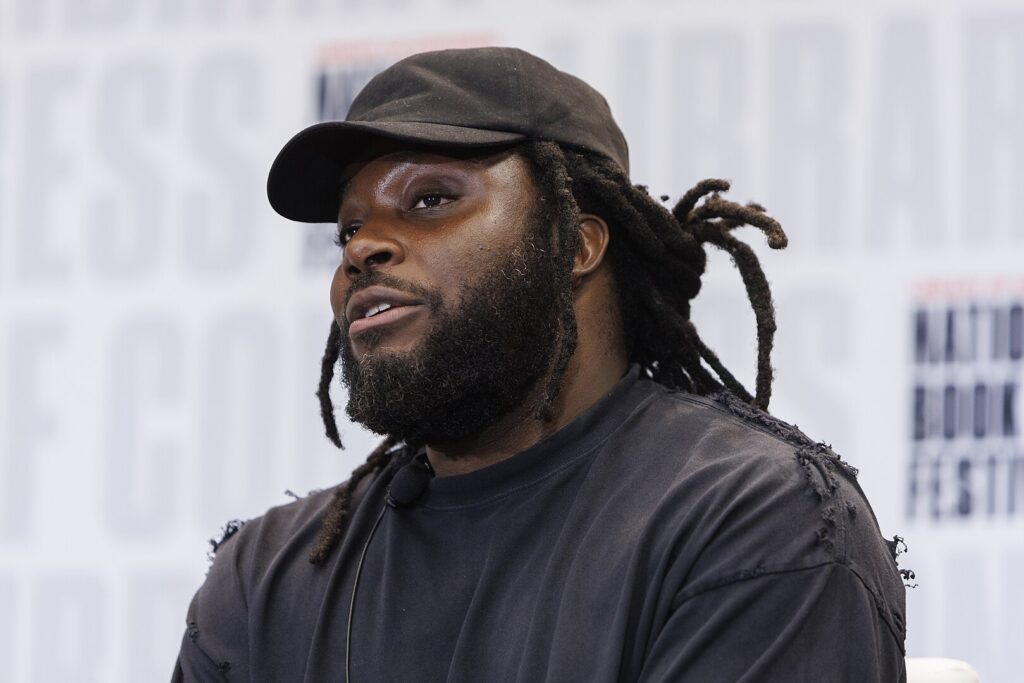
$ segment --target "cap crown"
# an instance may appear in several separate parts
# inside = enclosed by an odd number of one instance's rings
[[[530,139],[545,139],[600,153],[616,162],[628,174],[628,147],[604,97],[581,79],[558,70],[546,61],[517,48],[488,47],[446,50],[416,54],[398,62],[373,78],[354,100],[346,120],[357,122],[406,122],[431,123],[472,129],[516,133]]]

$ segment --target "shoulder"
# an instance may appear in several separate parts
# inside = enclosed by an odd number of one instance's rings
[[[310,587],[315,578],[308,557],[318,535],[322,521],[336,492],[346,484],[309,494],[285,505],[273,507],[259,517],[243,522],[229,522],[220,541],[210,541],[214,547],[212,562],[204,582],[195,595],[188,609],[186,634],[183,639],[179,662],[183,669],[207,673],[211,666],[223,673],[229,670],[243,680],[248,675],[247,666],[250,647],[250,625],[264,619],[273,606],[267,603],[266,586],[273,584],[278,592],[293,584]],[[358,493],[363,494],[377,477],[370,475],[361,482]]]
[[[856,484],[857,470],[840,458],[827,443],[813,440],[796,427],[748,404],[726,391],[707,397],[669,390],[649,381],[648,397],[618,434],[620,448],[627,445],[643,459],[646,468],[654,468],[662,481],[687,489],[688,494],[695,495],[699,488],[705,504],[725,504],[737,495],[770,493],[781,502],[796,499],[821,502],[835,494],[847,494],[853,499],[864,498]]]
[[[882,535],[870,504],[857,482],[857,470],[842,459],[827,443],[813,440],[797,428],[726,393],[703,397],[652,387],[653,398],[634,417],[633,440],[644,442],[642,457],[652,464],[663,484],[651,514],[663,530],[661,540],[680,550],[674,558],[687,568],[687,579],[676,599],[683,600],[699,593],[766,574],[815,569],[832,572],[837,564],[852,572],[875,604],[881,617],[900,633],[904,631],[904,587],[889,544]]]
[[[214,558],[207,581],[219,574],[234,574],[246,588],[258,583],[277,566],[308,557],[329,508],[336,495],[348,485],[347,481],[336,486],[312,492],[289,503],[273,507],[260,516],[244,522],[228,523],[238,525],[237,533],[230,533],[219,543],[214,543]],[[354,493],[350,514],[353,520],[368,491],[379,478],[379,472],[375,471],[362,478]]]
[[[211,573],[222,566],[229,565],[239,569],[250,579],[255,578],[283,551],[298,543],[314,537],[334,495],[344,484],[324,490],[312,492],[308,495],[286,504],[270,508],[262,515],[244,523],[237,533],[217,547]]]
[[[281,554],[305,541],[317,527],[335,489],[315,493],[285,505],[272,508],[263,515],[247,521],[232,521],[227,524],[220,540],[210,540],[213,547],[212,562],[204,582],[194,596],[187,613],[185,632],[178,665],[193,678],[201,679],[215,670],[223,675],[229,671],[243,679],[247,676],[249,608],[253,586]]]

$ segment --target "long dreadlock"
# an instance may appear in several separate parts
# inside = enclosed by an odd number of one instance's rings
[[[758,204],[739,205],[719,196],[731,187],[726,180],[706,179],[684,194],[670,211],[648,194],[645,186],[633,185],[617,165],[600,155],[563,148],[551,142],[528,142],[517,149],[530,162],[540,194],[538,205],[543,225],[555,226],[554,253],[571,264],[578,247],[577,223],[581,211],[603,217],[612,228],[609,257],[617,290],[628,356],[650,378],[669,387],[706,395],[726,389],[759,409],[768,409],[773,375],[770,360],[776,326],[774,308],[768,283],[754,251],[730,233],[745,224],[764,231],[771,249],[783,249],[788,241],[780,225]],[[755,390],[752,396],[702,340],[690,318],[690,302],[698,295],[706,263],[705,243],[728,252],[739,271],[755,314],[758,352]],[[344,485],[337,488],[309,561],[321,563],[345,534],[353,492],[368,474],[383,470],[391,460],[395,440],[389,438],[380,444]],[[576,325],[569,289],[563,286],[556,355],[537,415],[548,420],[570,358],[576,348]],[[340,353],[341,333],[336,323],[332,323],[321,367],[318,395],[326,434],[335,445],[342,447],[329,390]]]

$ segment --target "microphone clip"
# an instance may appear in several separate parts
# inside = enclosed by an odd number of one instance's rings
[[[387,488],[386,503],[390,508],[396,508],[410,506],[416,503],[425,493],[434,475],[434,471],[426,457],[425,453],[418,455],[411,461],[397,470]]]

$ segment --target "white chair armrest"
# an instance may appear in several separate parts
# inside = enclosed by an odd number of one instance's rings
[[[978,675],[970,665],[960,660],[944,658],[930,658],[908,657],[906,661],[907,673],[907,683],[981,683]]]

